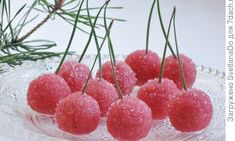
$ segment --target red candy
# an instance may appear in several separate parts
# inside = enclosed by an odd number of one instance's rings
[[[85,94],[81,94],[81,92],[76,92],[59,101],[58,105],[57,105],[55,117],[58,124],[59,128],[70,133],[79,135],[86,134],[90,133],[96,129],[99,123],[100,117],[100,112],[98,103],[92,97]]]
[[[169,79],[173,80],[179,89],[182,89],[183,87],[180,74],[180,71],[177,59],[172,56],[168,56],[165,60],[165,65],[164,72],[163,76]],[[195,81],[196,77],[196,66],[192,60],[188,57],[182,54],[180,54],[180,58],[184,75],[185,80],[188,88],[191,88]]]
[[[147,50],[137,50],[128,55],[125,61],[132,69],[136,74],[137,81],[137,85],[141,85],[148,81],[150,79],[152,79],[158,77],[160,72],[160,65],[161,61],[158,55],[155,53],[149,50],[147,54],[146,51]]]
[[[55,112],[56,105],[58,102],[60,100],[69,95],[71,92],[70,88],[64,80],[64,79],[57,75],[52,73],[48,73],[50,74],[44,74],[30,82],[28,89],[27,96],[27,101],[29,106],[35,111],[46,114],[54,114]]]
[[[153,119],[163,119],[167,117],[168,115],[168,108],[170,99],[174,98],[178,93],[179,91],[173,81],[166,78],[163,78],[161,83],[160,84],[158,79],[156,79],[150,80],[140,87],[137,97],[144,101],[151,109],[152,111],[152,115]]]
[[[145,137],[148,133],[152,126],[152,120],[151,109],[144,102],[137,98],[133,97],[124,97],[124,99],[120,99],[111,105],[107,115],[107,125],[108,131],[113,137],[118,139],[121,140],[138,140]]]
[[[213,109],[212,104],[207,94],[202,91],[194,89],[188,89],[187,91],[182,93],[181,95],[177,95],[177,97],[171,102],[169,110],[169,116],[171,123],[175,128],[176,129],[183,132],[192,132],[201,130],[207,127],[209,124],[212,118]]]
[[[114,68],[116,71],[117,80],[119,84],[121,91],[123,95],[126,95],[131,93],[136,83],[135,73],[133,71],[125,62],[121,61],[117,61]],[[115,86],[115,80],[113,75],[112,70],[111,62],[109,61],[102,65],[102,70],[103,74],[102,75],[103,79],[104,79],[111,83]],[[97,74],[97,78],[99,75],[99,71]]]
[[[90,79],[88,82],[88,83],[85,90],[86,93],[94,98],[99,104],[100,109],[101,113],[101,116],[106,116],[108,109],[111,105],[112,103],[118,99],[118,95],[116,90],[114,86],[113,88],[113,85],[105,80],[99,81],[101,80],[95,79]]]
[[[60,69],[58,73],[61,77],[63,77],[69,86],[71,88],[72,92],[81,91],[84,84],[88,78],[90,70],[89,69],[86,65],[79,63],[75,61],[68,61],[64,63],[63,64]]]

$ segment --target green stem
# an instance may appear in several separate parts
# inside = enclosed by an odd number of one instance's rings
[[[152,16],[153,11],[155,3],[156,3],[156,0],[154,0],[152,4],[151,9],[149,15],[147,26],[147,30],[146,41],[146,53],[148,53],[149,45],[149,40],[150,28]]]
[[[112,56],[113,60],[113,63],[116,64],[116,61],[114,52],[112,42],[110,37],[110,33],[107,27],[107,23],[106,18],[107,20],[106,15],[107,6],[110,0],[106,2],[108,3],[107,4],[104,9],[104,26],[107,34],[108,42],[109,47],[110,45],[110,50],[113,57]]]
[[[111,56],[113,56],[111,52],[112,52],[110,46],[109,47],[109,51],[110,59],[112,70],[113,76],[115,81],[115,85],[117,89],[118,93],[120,99],[123,99],[122,93],[118,82],[117,80],[117,76],[115,66],[117,64],[115,64],[113,59],[115,58]]]
[[[64,61],[66,56],[68,52],[70,47],[73,40],[77,25],[77,23],[81,9],[83,4],[84,0],[82,0],[78,10],[77,13],[73,28],[71,36],[67,47],[64,54],[58,67],[56,71],[56,75],[57,74]]]
[[[170,42],[168,40],[171,26],[172,20],[175,15],[175,7],[174,7],[171,17],[170,21],[168,25],[167,38],[166,42],[165,43],[163,55],[161,65],[160,71],[159,82],[160,84],[162,82],[162,78],[164,69],[164,65],[166,53],[167,47],[167,42]]]
[[[106,3],[101,7],[98,13],[96,19],[95,17],[96,22],[95,20],[94,24],[92,24],[92,23],[89,10],[88,0],[87,0],[86,4],[87,8],[87,14],[90,25],[92,25],[91,27],[92,29],[91,28],[92,33],[94,36],[96,46],[98,55],[99,63],[99,72],[100,76],[99,74],[99,79],[102,80],[102,67],[101,56],[99,50],[99,45],[98,40],[94,27],[99,16],[99,15],[106,4]]]
[[[175,15],[173,19],[174,31],[175,42],[176,48],[178,61],[180,70],[181,79],[183,86],[184,90],[187,91],[187,88],[185,80],[183,71],[181,62],[179,52],[177,40],[176,30],[175,17]]]
[[[90,78],[95,65],[98,57],[103,46],[105,42],[105,40],[107,36],[106,34],[105,37],[104,37],[100,47],[96,56],[94,62],[90,71],[87,79],[83,88],[82,93],[84,93],[88,83],[89,79]],[[114,21],[113,19],[109,25],[109,31],[110,31]],[[101,82],[101,79],[100,80]]]
[[[91,23],[90,24],[92,29],[91,29],[87,43],[80,57],[78,62],[81,62],[83,58],[84,57],[87,50],[90,44],[92,37],[93,33],[95,35],[94,36],[95,38],[96,36],[95,31],[94,33],[95,30],[94,29],[96,25],[98,18],[102,10],[106,4],[106,2],[99,10],[97,14],[93,24]],[[97,45],[98,42],[97,38],[96,38],[95,39],[96,42],[97,40],[96,45],[97,47],[98,43]],[[91,19],[89,17],[89,22],[91,22]],[[101,59],[99,56],[99,60],[101,63]],[[89,13],[89,10],[86,12]]]
[[[160,22],[161,28],[162,30],[166,41],[168,41],[167,43],[173,56],[176,58],[178,57],[176,56],[169,41],[167,40],[167,36],[164,26],[161,14],[160,5],[160,4],[159,0],[157,0],[157,6],[158,14]]]
[[[107,26],[106,16],[106,12],[107,6],[109,4],[107,4],[104,9],[104,24],[106,32],[106,33],[108,40],[108,46],[110,59],[112,70],[113,76],[115,81],[115,85],[117,89],[118,93],[120,99],[123,99],[122,93],[118,82],[117,79],[116,71],[115,67],[116,61],[115,62],[115,57],[112,44],[110,36],[110,31]]]

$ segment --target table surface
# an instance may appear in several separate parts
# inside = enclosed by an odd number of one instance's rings
[[[173,6],[176,5],[177,11],[176,20],[178,36],[178,41],[180,49],[180,52],[186,54],[192,58],[195,63],[223,71],[225,69],[224,30],[224,21],[225,17],[224,13],[225,9],[225,1],[221,0],[173,0],[165,0],[161,2],[163,18],[164,18],[164,23],[167,23],[170,17]],[[126,19],[126,22],[115,22],[111,34],[116,54],[127,54],[135,50],[145,48],[146,28],[148,13],[151,3],[151,1],[137,0],[130,0],[126,1],[116,0],[112,0],[110,5],[115,6],[122,6],[125,8],[121,10],[112,10],[107,14],[111,17],[116,17]],[[33,39],[38,38],[52,40],[58,44],[58,46],[51,51],[63,51],[67,45],[71,31],[71,26],[66,23],[63,20],[59,19],[50,21],[37,31],[29,38]],[[157,52],[161,57],[165,40],[164,40],[159,23],[156,9],[155,9],[151,28],[150,41],[150,49]],[[76,51],[79,55],[82,51],[83,46],[84,47],[88,37],[85,33],[77,32],[74,39],[71,50]],[[12,14],[18,10],[24,3],[30,3],[33,1],[27,0],[16,1],[12,2],[13,10]],[[15,141],[16,139],[3,135],[0,130],[0,141]],[[95,44],[93,42],[92,45],[88,50],[88,54],[96,54]],[[94,6],[101,5],[101,2],[94,1],[90,1],[90,4]],[[102,53],[107,54],[108,52],[107,48],[103,48]],[[22,31],[28,32],[31,28],[30,26]],[[38,19],[42,19],[44,15],[40,15]],[[102,35],[102,31],[98,31],[98,35]],[[171,35],[172,44],[174,41]],[[36,10],[34,13],[37,14]],[[37,21],[34,22],[36,25]]]

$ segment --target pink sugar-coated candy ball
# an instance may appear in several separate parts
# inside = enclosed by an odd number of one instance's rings
[[[165,60],[165,66],[163,76],[174,81],[174,82],[180,90],[181,89],[183,88],[183,85],[181,80],[180,71],[179,65],[177,59],[172,56],[168,56]],[[188,88],[191,88],[195,81],[196,77],[196,66],[192,60],[188,57],[182,54],[180,54],[180,58],[184,75],[185,80]]]
[[[125,61],[132,69],[136,74],[137,81],[137,85],[141,85],[148,81],[149,79],[153,79],[157,77],[159,77],[160,68],[161,64],[161,61],[158,55],[155,53],[149,50],[148,51],[146,54],[146,50],[137,50],[128,55]]]
[[[116,71],[117,80],[119,84],[121,91],[123,95],[126,95],[131,93],[136,83],[136,79],[135,74],[132,69],[131,69],[129,65],[122,61],[117,61],[114,68]],[[115,86],[116,86],[114,76],[112,70],[111,62],[109,61],[108,61],[102,65],[102,75],[103,79],[104,79],[111,83]],[[97,78],[99,75],[99,71],[97,74]]]
[[[184,132],[193,132],[201,130],[207,127],[209,124],[212,118],[213,110],[212,104],[209,97],[208,96],[205,92],[195,89],[188,89],[187,91],[183,92],[181,92],[181,94],[176,96],[176,97],[171,103],[169,107],[169,116],[171,124],[173,125],[175,129]]]
[[[128,97],[124,97],[124,99],[120,99],[111,105],[107,115],[107,128],[109,133],[115,138],[116,138],[120,140],[138,140],[142,138],[146,137],[150,129],[151,129],[153,120],[152,119],[151,110],[147,105],[146,103],[139,99],[134,97],[126,96]]]
[[[86,87],[85,92],[92,97],[98,102],[100,109],[102,118],[104,115],[105,117],[107,112],[109,107],[110,107],[112,103],[118,99],[118,94],[115,88],[112,84],[107,81],[103,79],[102,80],[94,79],[90,79]]]
[[[75,61],[67,61],[63,63],[59,71],[58,70],[58,75],[64,78],[67,83],[71,89],[73,91],[71,92],[81,91],[84,84],[88,78],[90,70],[89,69],[85,64],[79,63]]]
[[[173,81],[166,78],[163,78],[161,82],[162,83],[159,83],[159,79],[154,79],[150,80],[140,87],[139,91],[138,92],[137,97],[142,100],[150,107],[152,111],[152,115],[153,119],[161,120],[162,119],[166,118],[168,115],[168,108],[170,100],[176,96],[179,92],[179,91],[174,82]]]
[[[61,100],[57,105],[55,116],[58,127],[62,130],[77,135],[88,134],[95,130],[97,127],[99,123],[100,119],[100,111],[99,106],[95,99],[94,99],[86,94],[82,94],[81,92],[76,92],[72,94]]]
[[[71,92],[71,91],[64,79],[57,75],[52,73],[47,73],[49,74],[44,74],[42,75],[30,82],[28,89],[27,96],[27,102],[30,107],[35,111],[45,114],[54,114],[55,112],[56,104],[59,103],[57,102],[72,93]]]

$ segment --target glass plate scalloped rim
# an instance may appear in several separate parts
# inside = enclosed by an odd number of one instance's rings
[[[48,58],[50,59],[40,60],[35,62],[27,61],[20,66],[16,66],[14,69],[10,68],[7,72],[0,74],[0,133],[9,136],[24,140],[37,141],[46,141],[56,140],[60,141],[64,139],[84,141],[90,140],[95,141],[109,141],[114,140],[110,134],[107,131],[105,127],[105,119],[101,119],[100,125],[97,130],[88,135],[77,136],[66,133],[58,129],[52,117],[33,112],[27,105],[25,100],[28,83],[33,79],[46,72],[54,72],[61,58]],[[156,121],[148,136],[141,140],[146,141],[152,141],[150,140],[160,141],[221,141],[225,140],[225,110],[224,106],[225,100],[225,90],[224,86],[225,80],[225,76],[224,72],[205,67],[201,65],[197,67],[197,78],[193,87],[203,90],[208,93],[212,101],[214,109],[213,116],[213,120],[207,128],[201,131],[190,133],[183,133],[175,130],[171,125],[168,119],[161,121]],[[82,62],[91,66],[94,59],[95,55],[86,55]],[[68,56],[66,60],[78,60],[79,55]],[[102,63],[109,59],[109,55],[102,55]],[[126,55],[116,55],[117,60],[123,60]],[[133,96],[136,92],[137,88],[134,89]],[[96,64],[96,69],[99,67]]]

